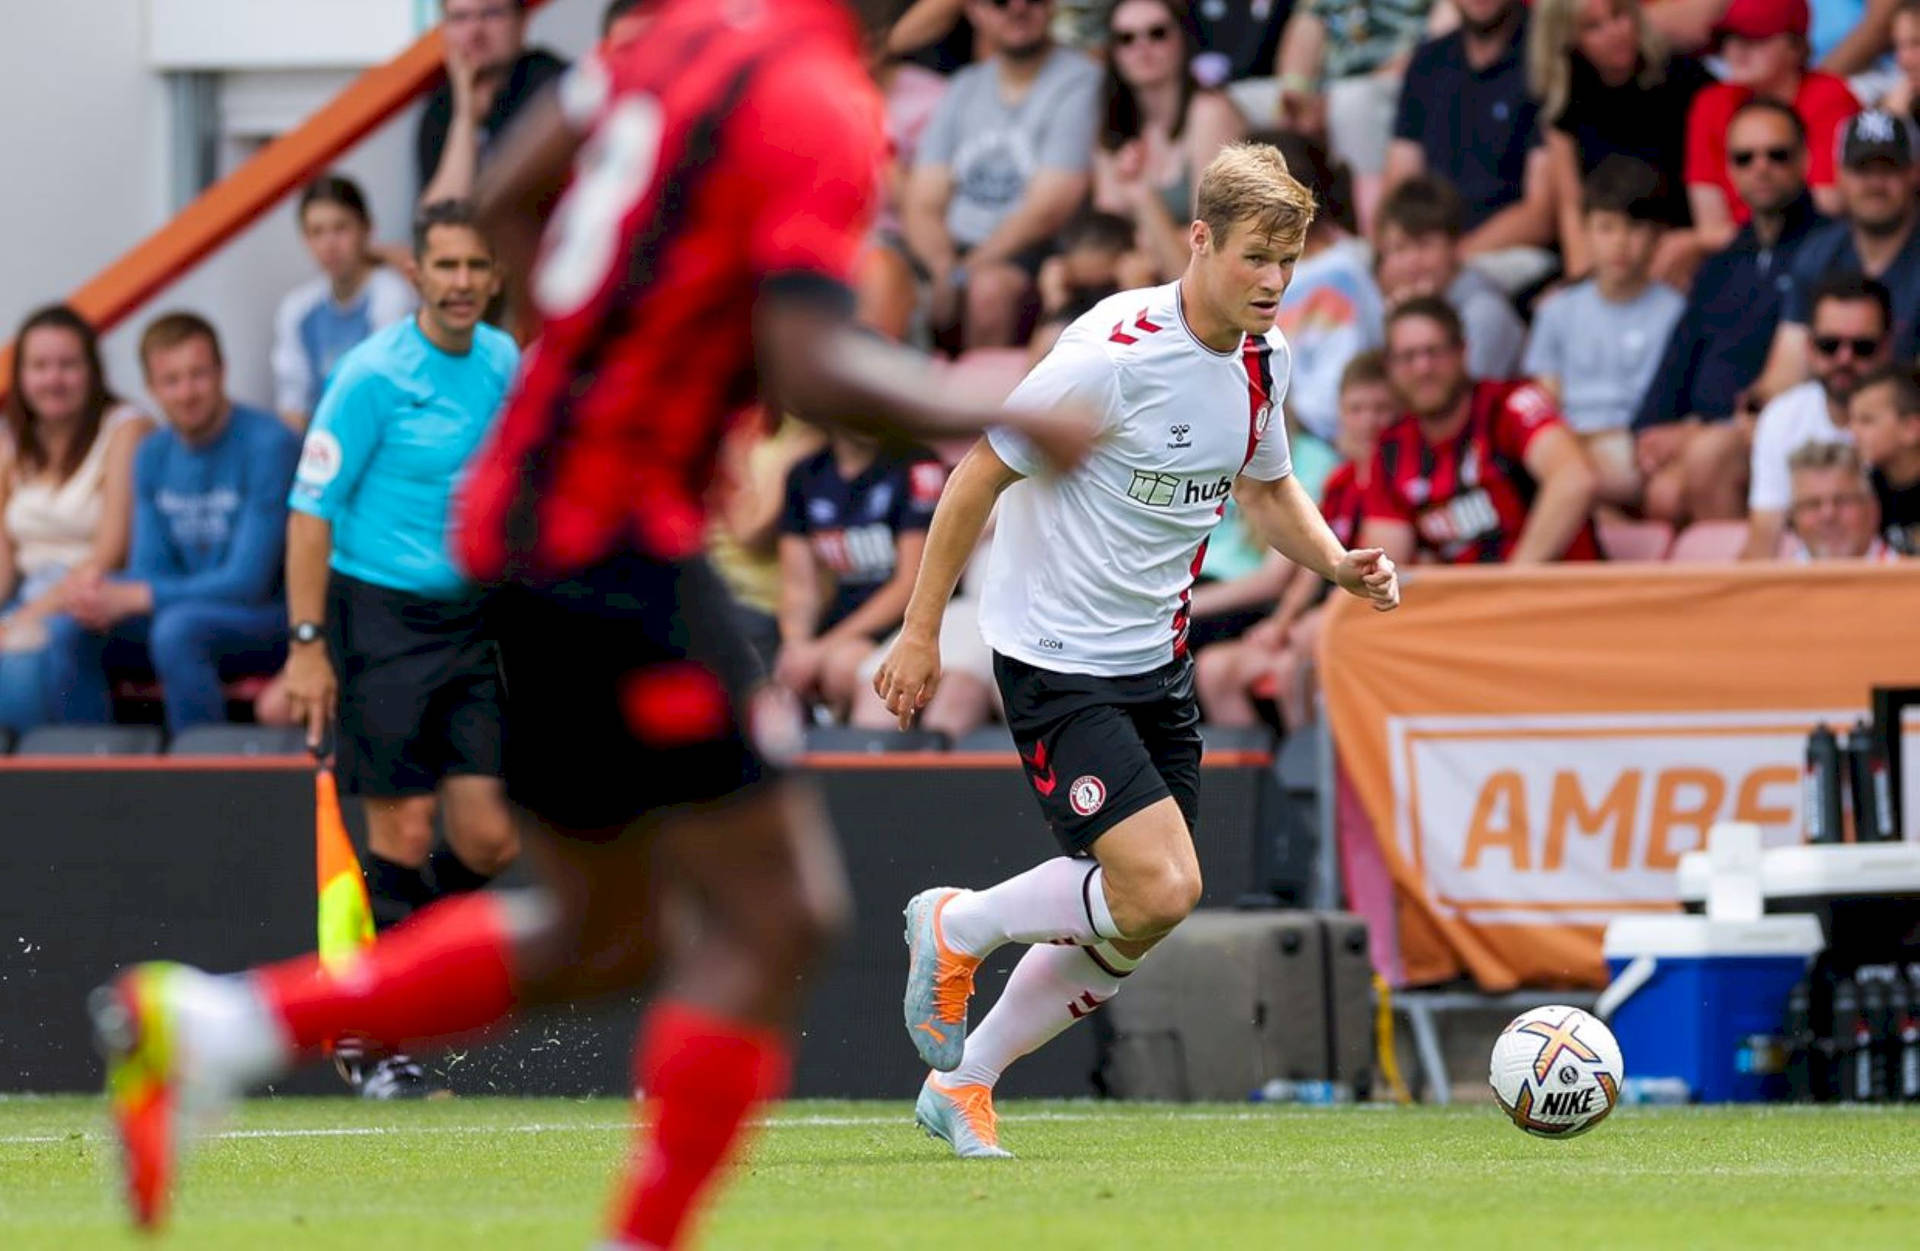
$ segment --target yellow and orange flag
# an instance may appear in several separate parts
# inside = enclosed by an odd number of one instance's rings
[[[374,923],[361,867],[344,823],[336,780],[331,768],[322,763],[316,770],[316,836],[318,955],[323,966],[331,972],[354,960],[374,940]]]

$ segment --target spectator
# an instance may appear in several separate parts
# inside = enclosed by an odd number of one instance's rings
[[[1920,201],[1920,165],[1916,164],[1916,135],[1904,118],[1869,110],[1849,121],[1842,134],[1840,186],[1846,220],[1829,224],[1798,251],[1792,269],[1792,283],[1763,373],[1754,388],[1760,398],[1769,400],[1810,375],[1807,326],[1812,292],[1826,274],[1857,272],[1875,279],[1889,291],[1892,302],[1892,352],[1903,359],[1912,356],[1920,323]]]
[[[985,577],[993,519],[990,515],[987,531],[962,575],[956,595],[949,601],[940,623],[941,675],[937,690],[915,718],[918,728],[944,735],[951,744],[992,721],[1001,708],[1000,692],[993,674],[993,653],[980,631],[978,590]],[[900,636],[895,630],[883,646],[874,649],[860,665],[850,724],[868,730],[898,729],[898,717],[889,711],[873,684],[876,673]]]
[[[373,224],[361,188],[348,178],[328,174],[307,185],[299,200],[298,219],[303,239],[323,274],[289,292],[279,307],[272,360],[277,410],[292,429],[302,432],[336,363],[345,352],[374,333],[410,315],[418,300],[406,277],[386,266],[369,250]]]
[[[1690,519],[1731,519],[1744,517],[1752,415],[1743,409],[1742,394],[1762,370],[1777,325],[1794,258],[1803,244],[1823,223],[1805,186],[1807,157],[1803,122],[1786,104],[1757,97],[1736,112],[1728,132],[1729,171],[1740,198],[1752,208],[1752,216],[1727,248],[1707,258],[1698,273],[1633,423],[1637,466],[1645,484],[1641,505],[1646,515],[1680,524]]]
[[[416,151],[422,205],[471,198],[478,172],[516,114],[566,69],[566,64],[548,50],[525,47],[527,17],[524,0],[443,0],[443,29],[446,51],[446,81],[428,97],[417,134]]]
[[[172,313],[155,320],[141,337],[140,352],[148,386],[167,423],[145,441],[134,458],[132,543],[125,575],[110,579],[95,569],[80,576],[66,602],[66,613],[49,622],[48,678],[58,720],[95,723],[111,720],[110,680],[153,673],[163,685],[167,727],[173,732],[224,719],[223,679],[274,673],[285,658],[285,623],[280,591],[288,487],[300,452],[297,438],[272,414],[237,404],[226,395],[223,357],[214,327],[192,313]]]
[[[1194,65],[1204,84],[1215,86],[1262,78],[1273,73],[1287,22],[1293,8],[1293,0],[1204,0],[1195,7],[1194,24],[1199,46]]]
[[[1695,226],[1707,248],[1723,247],[1751,212],[1739,198],[1731,182],[1726,152],[1728,127],[1733,114],[1750,99],[1763,97],[1789,104],[1802,119],[1810,150],[1809,179],[1816,203],[1828,214],[1840,212],[1841,194],[1836,188],[1835,155],[1841,128],[1860,106],[1844,80],[1807,67],[1808,0],[1734,0],[1718,23],[1726,80],[1697,94],[1687,120],[1686,182]]]
[[[1652,280],[1649,272],[1662,230],[1658,177],[1651,168],[1633,158],[1615,156],[1586,178],[1583,193],[1583,234],[1593,276],[1548,298],[1539,308],[1528,345],[1525,371],[1555,399],[1598,473],[1598,497],[1604,502],[1629,508],[1639,503],[1641,483],[1629,428],[1685,302],[1672,288]]]
[[[1331,586],[1322,579],[1305,577],[1289,564],[1275,612],[1235,640],[1217,643],[1196,654],[1196,686],[1207,722],[1219,725],[1250,728],[1260,719],[1251,695],[1256,687],[1272,681],[1286,729],[1297,729],[1311,721],[1312,698],[1308,685],[1322,605]],[[1343,545],[1357,546],[1378,437],[1397,418],[1398,410],[1382,353],[1372,349],[1351,359],[1339,383],[1339,427],[1335,444],[1342,460],[1323,485],[1319,500],[1322,514]]]
[[[1844,78],[1868,75],[1892,48],[1892,27],[1899,0],[1812,0],[1809,39],[1812,59],[1820,70]]]
[[[377,334],[348,354],[314,417],[288,500],[286,586],[292,640],[284,677],[287,700],[316,750],[332,725],[342,790],[361,797],[368,824],[364,871],[376,928],[391,928],[434,900],[481,889],[516,857],[519,845],[502,782],[501,679],[482,592],[454,567],[447,539],[453,491],[462,471],[495,423],[520,358],[510,335],[479,323],[500,282],[490,246],[464,205],[449,202],[423,209],[413,234],[421,301],[420,313]],[[344,1071],[364,1098],[397,1098],[427,1094],[428,1078],[405,1056],[357,1057]]]
[[[1520,368],[1527,329],[1506,297],[1481,271],[1461,265],[1462,210],[1459,198],[1448,184],[1436,178],[1420,176],[1401,181],[1381,203],[1376,229],[1378,285],[1389,307],[1418,296],[1441,296],[1454,306],[1465,329],[1469,375],[1477,380],[1515,377]]]
[[[1277,321],[1292,351],[1292,374],[1285,401],[1287,413],[1316,438],[1333,442],[1338,428],[1342,377],[1350,361],[1360,352],[1380,346],[1384,313],[1380,293],[1370,273],[1369,249],[1356,235],[1344,171],[1334,168],[1325,150],[1316,141],[1285,132],[1259,138],[1274,143],[1284,155],[1290,172],[1307,186],[1319,208],[1308,233],[1304,250],[1282,299]]]
[[[1865,378],[1849,399],[1847,426],[1863,461],[1869,466],[1872,486],[1879,505],[1882,536],[1890,547],[1904,556],[1920,556],[1920,384],[1910,363],[1887,368]]]
[[[1906,117],[1911,123],[1920,119],[1920,56],[1920,0],[1900,0],[1891,18],[1892,53],[1898,75],[1877,105],[1885,111]]]
[[[1460,29],[1420,45],[1409,63],[1386,159],[1383,191],[1388,197],[1404,181],[1423,174],[1444,178],[1462,199],[1461,256],[1481,264],[1509,293],[1526,289],[1552,272],[1552,257],[1543,251],[1554,237],[1552,186],[1539,144],[1538,107],[1528,92],[1523,54],[1527,18],[1522,0],[1457,0]]]
[[[795,694],[824,704],[836,720],[845,718],[859,684],[858,669],[877,643],[901,624],[928,528],[945,481],[945,469],[931,452],[916,448],[886,449],[870,437],[834,431],[825,449],[796,465],[788,476],[780,534],[780,650],[774,666],[775,678]],[[831,587],[823,604],[821,585]]]
[[[1696,95],[1715,80],[1691,57],[1671,55],[1644,15],[1639,0],[1540,0],[1533,6],[1528,53],[1529,81],[1547,127],[1544,137],[1558,212],[1558,240],[1566,274],[1576,279],[1588,275],[1590,266],[1582,208],[1582,184],[1612,155],[1646,162],[1657,174],[1656,219],[1674,230],[1663,238],[1650,266],[1655,277],[1684,286],[1704,251],[1690,231],[1692,220],[1685,187],[1685,134],[1673,121],[1686,115]]]
[[[1056,319],[1072,307],[1083,311],[1120,289],[1121,266],[1136,241],[1132,222],[1115,214],[1093,211],[1081,214],[1060,233],[1060,254],[1049,258],[1042,267],[1039,278],[1043,317]]]
[[[1360,546],[1381,548],[1398,564],[1410,563],[1416,555],[1446,563],[1469,564],[1503,561],[1516,564],[1599,559],[1599,548],[1589,519],[1596,479],[1578,443],[1545,393],[1529,382],[1469,380],[1460,318],[1447,301],[1427,295],[1397,306],[1388,316],[1385,339],[1388,369],[1405,417],[1382,433],[1368,488]]]
[[[1899,555],[1879,534],[1879,509],[1858,451],[1848,444],[1835,442],[1809,442],[1796,449],[1787,462],[1791,480],[1792,558],[1801,562],[1855,559],[1883,561],[1897,559]]]
[[[779,523],[785,511],[787,478],[795,465],[819,451],[825,440],[817,428],[786,414],[772,422],[757,412],[740,421],[722,447],[723,487],[707,536],[707,557],[734,597],[738,627],[765,666],[770,667],[779,650],[779,600],[781,581],[778,551]]]
[[[1377,195],[1404,75],[1426,26],[1430,0],[1305,0],[1292,6],[1276,68],[1278,86],[1277,121],[1286,128],[1324,143],[1334,159],[1352,171],[1358,198],[1370,209]]]
[[[1744,554],[1747,559],[1771,559],[1777,552],[1791,495],[1788,461],[1795,450],[1808,441],[1847,441],[1847,403],[1862,379],[1890,361],[1891,300],[1885,285],[1856,273],[1840,272],[1823,279],[1813,294],[1810,344],[1813,378],[1776,396],[1761,412],[1753,437],[1750,469],[1748,538]]]
[[[1095,126],[1099,70],[1082,56],[1053,44],[1046,33],[1052,0],[968,0],[968,15],[998,52],[955,75],[921,142],[902,208],[906,246],[931,283],[929,319],[942,334],[956,330],[963,346],[1005,346],[1019,341],[1035,278],[1057,231],[1070,219],[1087,192]]]
[[[50,720],[44,664],[48,619],[62,611],[75,580],[119,569],[127,554],[132,506],[132,462],[139,442],[152,428],[151,421],[111,393],[101,365],[97,334],[86,320],[66,306],[50,306],[28,315],[18,332],[5,408],[6,438],[0,440],[0,728],[24,731]]]
[[[1222,147],[1245,136],[1245,120],[1222,92],[1200,88],[1189,66],[1194,49],[1186,0],[1119,0],[1108,17],[1106,67],[1102,90],[1103,119],[1093,163],[1093,207],[1131,219],[1144,263],[1122,286],[1144,286],[1171,279],[1184,271],[1190,258],[1189,228],[1195,216],[1194,194],[1201,172]]]

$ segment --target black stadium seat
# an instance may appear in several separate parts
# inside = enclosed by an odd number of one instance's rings
[[[1010,732],[1004,724],[993,723],[967,733],[954,743],[953,750],[967,752],[998,753],[1013,754],[1016,749]]]
[[[224,724],[194,727],[181,733],[169,746],[169,754],[175,756],[290,756],[305,754],[305,731],[297,727],[275,727],[254,725]]]
[[[816,726],[807,728],[805,735],[806,749],[811,752],[856,753],[874,754],[946,750],[947,743],[944,735],[928,731],[870,730],[847,726]]]
[[[1244,727],[1227,727],[1204,724],[1201,729],[1205,751],[1211,752],[1236,751],[1271,751],[1274,746],[1274,734],[1264,726]]]
[[[5,728],[0,728],[0,755],[12,753],[16,738],[14,732]]]
[[[159,727],[147,726],[94,725],[61,725],[43,727],[31,731],[20,741],[16,754],[23,756],[91,756],[95,757],[156,755],[161,752],[165,737]]]

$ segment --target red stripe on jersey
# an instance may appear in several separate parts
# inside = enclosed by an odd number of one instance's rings
[[[1268,408],[1271,389],[1270,347],[1263,337],[1248,336],[1245,340],[1242,357],[1247,374],[1249,403],[1247,443],[1242,469],[1254,458],[1262,433],[1262,412]]]
[[[1133,323],[1136,328],[1148,334],[1158,333],[1163,327],[1148,320],[1147,310],[1142,309]]]
[[[1117,322],[1110,336],[1110,341],[1120,343],[1124,345],[1131,345],[1139,342],[1136,337],[1126,334],[1124,330],[1125,322]]]
[[[1193,587],[1203,566],[1211,534],[1199,544],[1190,565],[1188,586],[1181,592],[1180,602],[1172,621],[1172,629],[1175,635],[1174,654],[1176,660],[1187,655],[1188,632],[1191,616],[1191,599]],[[1224,512],[1224,502],[1216,512],[1216,522]]]

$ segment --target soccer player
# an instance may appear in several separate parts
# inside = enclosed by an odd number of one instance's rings
[[[500,287],[494,254],[467,206],[451,200],[424,208],[414,226],[414,250],[422,303],[416,315],[379,332],[343,356],[308,432],[289,500],[287,583],[291,642],[284,680],[286,700],[316,749],[337,714],[336,769],[343,792],[363,797],[368,829],[363,869],[376,927],[390,929],[436,898],[481,889],[516,856],[519,847],[501,781],[501,701],[497,660],[480,590],[453,563],[447,530],[455,482],[499,416],[520,357],[511,336],[480,321]],[[405,1055],[361,1056],[346,1047],[335,1052],[343,1073],[366,1098],[415,1097],[431,1090],[425,1072]],[[443,807],[447,839],[435,846],[435,811]]]
[[[1193,842],[1202,741],[1187,634],[1191,588],[1230,491],[1256,534],[1290,559],[1385,611],[1398,605],[1396,569],[1378,550],[1346,550],[1292,475],[1280,407],[1291,361],[1274,318],[1311,224],[1314,202],[1271,146],[1245,143],[1227,147],[1202,174],[1186,274],[1173,284],[1111,296],[1074,322],[1008,401],[1014,407],[1080,402],[1097,412],[1104,438],[1082,469],[1050,482],[1027,439],[1003,427],[976,444],[955,470],[935,513],[901,637],[875,677],[875,687],[904,727],[933,694],[940,677],[938,635],[944,607],[993,505],[1003,495],[980,614],[1011,731],[1062,855],[984,891],[934,887],[909,901],[906,1027],[931,1073],[919,1093],[915,1119],[964,1156],[1000,1156],[991,1093],[1005,1068],[1108,1000],[1151,947],[1185,918],[1202,892]],[[979,961],[1008,941],[1032,944],[978,1031],[968,1034],[968,1002]]]
[[[875,205],[883,147],[879,103],[865,73],[857,28],[838,0],[731,5],[665,0],[644,39],[591,57],[521,122],[481,181],[482,220],[509,275],[521,274],[547,231],[531,290],[544,327],[501,426],[477,462],[457,512],[458,551],[468,569],[492,583],[505,689],[504,776],[543,888],[522,897],[488,890],[437,903],[380,938],[355,966],[331,973],[307,957],[226,979],[167,964],[135,967],[92,1000],[136,1220],[151,1226],[163,1216],[184,1117],[308,1058],[347,1032],[391,1047],[448,1040],[497,1023],[518,1009],[653,986],[657,994],[637,1048],[635,1081],[647,1094],[646,1129],[608,1222],[607,1249],[684,1247],[690,1220],[756,1107],[785,1088],[792,1028],[808,975],[844,913],[844,878],[819,802],[769,758],[795,727],[772,716],[718,580],[699,555],[714,465],[727,422],[762,375],[786,409],[870,428],[890,422],[928,439],[985,428],[1008,414],[947,400],[926,372],[852,327],[850,277]],[[1065,409],[1014,416],[1021,435],[1062,468],[1080,462],[1095,438],[1091,420]]]

